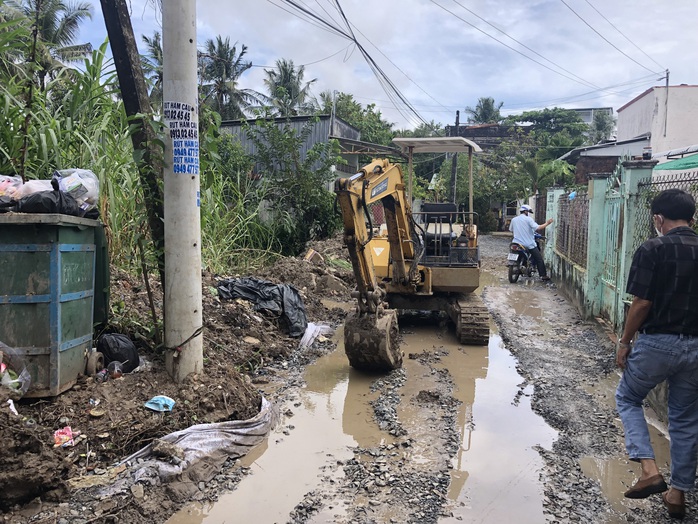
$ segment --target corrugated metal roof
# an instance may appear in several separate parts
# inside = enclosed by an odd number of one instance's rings
[[[439,153],[446,153],[467,152],[471,150],[474,152],[483,152],[479,145],[472,141],[462,137],[433,137],[431,138],[394,138],[392,142],[396,145],[405,153],[409,152],[411,148],[413,153],[426,153],[430,152]]]

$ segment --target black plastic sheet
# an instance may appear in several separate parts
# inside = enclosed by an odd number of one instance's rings
[[[303,302],[301,296],[295,288],[287,284],[278,284],[250,277],[223,280],[219,283],[217,288],[220,298],[229,300],[240,298],[253,302],[256,310],[266,310],[282,317],[287,322],[290,336],[299,337],[304,334],[307,326],[307,319]]]

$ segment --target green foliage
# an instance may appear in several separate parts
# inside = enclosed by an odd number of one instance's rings
[[[339,147],[335,142],[314,144],[307,152],[305,158],[301,160],[301,151],[311,133],[316,121],[309,121],[299,133],[289,123],[278,125],[269,113],[260,116],[254,126],[248,126],[247,135],[257,146],[257,162],[262,166],[260,175],[267,183],[269,192],[267,201],[270,209],[272,223],[283,254],[288,255],[298,255],[309,240],[327,238],[339,227],[339,219],[334,210],[334,194],[327,189],[334,176],[330,168],[339,162]]]
[[[202,261],[209,271],[225,274],[233,268],[240,270],[257,269],[274,258],[279,247],[271,227],[262,223],[259,216],[259,208],[264,197],[264,190],[260,189],[260,194],[252,195],[245,191],[251,189],[239,180],[245,178],[244,174],[236,178],[215,174],[212,182],[201,194]],[[257,201],[256,206],[250,204]]]
[[[238,140],[229,134],[222,134],[218,142],[218,149],[220,161],[220,169],[224,178],[237,179],[242,192],[247,193],[248,188],[251,188],[255,181],[252,175],[253,160],[245,151],[243,147]]]
[[[562,132],[567,132],[571,138],[583,138],[587,130],[587,126],[576,111],[555,107],[556,108],[524,112],[519,115],[511,115],[505,119],[505,123],[511,124],[518,123],[528,123],[533,125],[534,131],[538,134],[545,134],[552,135]]]
[[[16,56],[16,62],[26,64],[33,73],[35,83],[42,90],[47,89],[47,82],[70,72],[63,64],[81,60],[90,54],[92,50],[91,44],[76,44],[75,41],[79,33],[79,26],[84,20],[92,18],[92,4],[85,2],[68,3],[61,0],[14,0],[0,3],[0,17],[10,19],[20,19],[27,28],[37,27],[37,41],[29,37]]]
[[[337,93],[335,99],[335,115],[356,128],[361,132],[361,140],[372,143],[388,146],[396,134],[392,130],[393,125],[383,119],[380,111],[376,109],[376,104],[370,104],[364,108],[362,105],[354,100],[353,95],[345,93]],[[321,105],[323,113],[330,114],[332,109],[332,93],[325,92],[320,95],[321,101]]]
[[[594,112],[593,122],[590,126],[589,133],[589,140],[590,144],[597,144],[610,138],[615,126],[615,118],[609,113],[597,111],[599,112]]]
[[[493,170],[489,167],[480,162],[474,161],[473,166],[473,210],[480,216],[480,227],[490,227],[496,230],[496,224],[490,225],[488,221],[487,214],[494,208],[498,207],[499,202],[506,200],[508,188],[500,186],[500,181],[493,174]],[[469,196],[469,161],[467,155],[459,154],[457,164],[456,195],[456,201],[463,209],[468,210]],[[437,185],[442,194],[448,194],[447,186],[451,178],[452,161],[449,159],[442,162]]]
[[[310,87],[318,79],[312,79],[304,83],[305,68],[302,64],[296,68],[292,60],[280,59],[276,61],[276,69],[270,70],[265,70],[266,76],[264,82],[269,94],[267,100],[271,105],[276,116],[286,117],[291,116],[313,114],[316,108],[311,98]]]
[[[500,111],[503,105],[501,101],[498,105],[492,97],[480,97],[475,108],[469,106],[465,108],[465,112],[468,116],[468,122],[477,124],[498,123],[503,120]]]
[[[242,74],[252,67],[252,63],[243,59],[248,49],[243,43],[238,50],[236,42],[231,48],[229,37],[224,39],[219,35],[215,40],[210,39],[205,42],[205,51],[199,55],[200,74],[203,82],[200,95],[202,99],[202,104],[207,105],[220,114],[223,120],[244,118],[246,110],[258,103],[262,96],[253,90],[240,88],[238,84]]]
[[[395,132],[395,137],[414,138],[418,138],[441,137],[445,136],[445,130],[443,125],[433,120],[427,124],[421,123],[413,130],[399,130]]]

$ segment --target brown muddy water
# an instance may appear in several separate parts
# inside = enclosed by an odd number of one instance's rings
[[[460,449],[453,460],[448,505],[454,516],[442,522],[544,522],[539,477],[543,463],[533,446],[551,447],[556,434],[530,408],[530,386],[519,393],[522,378],[516,371],[516,363],[498,335],[492,335],[488,347],[460,346],[451,332],[446,333],[436,326],[415,325],[405,329],[403,344],[405,354],[422,352],[425,348],[436,347],[443,356],[436,366],[449,369],[455,383],[454,396],[462,402],[457,417],[462,439]],[[335,334],[338,349],[308,367],[304,376],[306,385],[288,405],[294,416],[287,412],[265,443],[242,459],[242,464],[251,468],[252,474],[244,478],[235,491],[223,495],[212,505],[191,504],[170,519],[170,524],[199,523],[287,522],[289,514],[306,493],[331,480],[341,481],[342,470],[328,465],[353,457],[352,446],[373,447],[394,439],[379,429],[373,419],[370,386],[375,377],[367,377],[350,368],[343,351],[342,332]],[[418,463],[444,460],[427,444],[434,438],[410,402],[402,402],[397,410],[401,422],[415,442],[410,459]],[[434,374],[419,361],[406,358],[404,365],[408,380],[402,392],[405,398],[413,398],[419,391],[431,389]],[[331,522],[344,511],[340,501],[326,512],[315,516],[311,522]]]
[[[454,382],[453,396],[461,402],[457,413],[460,447],[452,461],[451,479],[446,506],[452,516],[440,519],[441,523],[470,522],[514,522],[520,524],[545,522],[541,477],[544,465],[535,447],[550,449],[557,433],[531,410],[530,397],[534,391],[516,371],[516,361],[494,329],[487,347],[461,346],[451,331],[433,324],[415,323],[405,325],[401,320],[402,346],[406,356],[404,363],[407,380],[400,392],[406,400],[435,387],[435,375],[427,365],[406,355],[432,350],[441,356],[431,365],[448,369]],[[168,520],[170,524],[268,523],[288,521],[290,514],[306,493],[333,482],[343,482],[343,470],[336,465],[353,457],[353,447],[371,448],[395,440],[376,425],[370,403],[378,395],[369,391],[374,378],[360,374],[349,366],[343,349],[341,328],[334,336],[338,348],[308,367],[304,375],[305,387],[283,406],[280,423],[265,442],[240,461],[251,470],[234,491],[223,494],[215,504],[190,504]],[[612,507],[620,516],[608,523],[623,522],[631,507],[622,497],[623,491],[635,481],[636,466],[623,460],[603,460],[585,456],[580,464],[585,474],[599,482]],[[398,407],[399,420],[413,441],[409,459],[437,471],[428,463],[443,460],[428,443],[439,435],[432,434],[417,405],[404,400]],[[541,308],[529,294],[523,295],[512,285],[508,292],[515,314],[536,318],[541,316]],[[347,514],[348,501],[332,500],[309,522],[318,523],[333,522]],[[612,376],[589,388],[612,406],[616,377]],[[668,441],[654,428],[652,434],[659,464],[668,462]],[[483,271],[483,285],[502,285],[501,280]],[[273,401],[273,388],[267,394]]]

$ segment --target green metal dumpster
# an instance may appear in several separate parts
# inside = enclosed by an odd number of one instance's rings
[[[79,374],[84,372],[88,354],[92,349],[94,292],[96,263],[95,231],[99,221],[57,214],[0,214],[0,329],[0,341],[15,350],[31,375],[31,386],[25,397],[55,396],[74,385]]]

